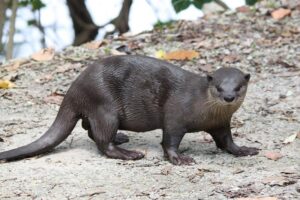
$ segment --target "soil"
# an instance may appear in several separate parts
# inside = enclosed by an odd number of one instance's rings
[[[204,132],[187,134],[182,143],[180,149],[183,153],[192,156],[197,163],[190,166],[174,166],[164,159],[160,143],[162,135],[161,129],[144,133],[124,132],[130,136],[130,142],[121,146],[145,152],[145,158],[137,161],[127,161],[108,159],[99,153],[93,141],[88,138],[87,133],[78,123],[72,134],[52,152],[45,155],[14,162],[0,164],[0,199],[148,199],[225,199],[271,197],[279,199],[300,199],[300,76],[300,10],[295,8],[290,16],[280,20],[275,20],[262,9],[241,11],[207,16],[196,21],[182,21],[160,27],[150,32],[108,40],[99,47],[90,46],[70,47],[61,52],[57,52],[54,57],[48,61],[38,61],[28,58],[11,61],[0,66],[0,79],[10,79],[16,86],[6,90],[0,90],[0,136],[3,140],[0,144],[0,151],[15,148],[31,142],[43,134],[49,127],[55,118],[61,101],[70,84],[87,65],[94,60],[112,54],[144,54],[153,57],[158,50],[168,51],[188,49],[198,51],[201,57],[191,60],[169,61],[183,68],[200,74],[208,73],[222,66],[236,67],[251,74],[251,80],[245,102],[233,118],[232,127],[234,138],[237,144],[261,148],[259,155],[248,157],[235,157],[217,149],[210,137]],[[282,157],[276,160],[267,158],[265,154],[279,153]]]

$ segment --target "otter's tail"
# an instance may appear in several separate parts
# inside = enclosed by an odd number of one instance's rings
[[[11,161],[25,158],[34,156],[45,153],[52,149],[59,144],[70,135],[76,124],[78,120],[75,113],[67,106],[63,102],[55,120],[47,132],[35,141],[27,145],[11,150],[0,153],[0,160]]]

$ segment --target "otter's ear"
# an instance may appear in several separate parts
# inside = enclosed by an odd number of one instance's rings
[[[213,79],[214,78],[210,75],[207,75],[207,78],[208,82],[211,82]]]
[[[250,74],[247,74],[244,76],[247,82],[248,81],[250,80]]]

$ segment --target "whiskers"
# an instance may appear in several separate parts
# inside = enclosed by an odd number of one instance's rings
[[[240,106],[242,103],[244,99],[243,98],[239,98],[236,100],[230,103],[224,101],[219,99],[214,98],[210,98],[204,103],[205,113],[210,113],[211,117],[217,118],[224,121],[228,119]]]

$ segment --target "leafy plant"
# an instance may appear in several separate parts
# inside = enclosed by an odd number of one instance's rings
[[[157,29],[161,30],[165,28],[165,27],[169,28],[173,28],[172,27],[174,21],[172,20],[165,22],[163,22],[159,20],[154,24],[154,28]]]
[[[172,0],[172,4],[177,14],[183,10],[187,9],[190,5],[194,5],[196,8],[201,9],[202,9],[204,4],[207,3],[209,3],[215,1],[217,4],[222,5],[220,4],[225,5],[221,0],[176,0]],[[249,5],[253,5],[259,0],[246,0],[246,4]]]
[[[32,10],[35,11],[35,10],[39,10],[44,7],[47,6],[40,0],[21,0],[19,3],[19,5],[25,7],[29,5],[33,6],[32,7]]]
[[[257,3],[258,0],[246,0],[246,4],[249,5],[255,5],[253,4]]]

